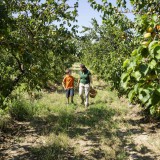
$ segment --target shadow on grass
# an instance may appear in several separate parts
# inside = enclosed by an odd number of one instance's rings
[[[111,142],[110,144],[106,143],[111,149],[114,142],[115,137],[120,140],[120,144],[115,152],[116,156],[116,160],[123,160],[127,159],[128,155],[134,159],[138,159],[153,160],[157,158],[147,155],[152,154],[151,150],[144,146],[139,150],[136,149],[136,144],[127,141],[127,138],[132,135],[138,134],[142,134],[144,130],[138,129],[131,129],[123,131],[120,129],[116,129],[113,119],[113,116],[117,116],[117,111],[111,108],[103,106],[106,104],[96,104],[96,106],[91,105],[91,107],[87,109],[80,112],[71,111],[65,110],[67,111],[62,111],[56,114],[53,113],[43,117],[35,117],[31,122],[32,127],[36,130],[36,134],[41,135],[48,135],[52,133],[58,135],[64,133],[71,139],[75,139],[79,136],[84,138],[83,142],[84,141],[92,143],[86,143],[84,147],[93,148],[92,152],[87,154],[83,153],[75,154],[75,146],[71,144],[66,147],[61,142],[45,145],[41,145],[38,147],[33,147],[29,146],[26,150],[28,154],[17,155],[14,159],[24,159],[28,155],[32,155],[32,157],[28,156],[28,160],[60,160],[64,159],[73,160],[109,159],[109,157],[107,158],[104,151],[100,147],[101,134],[103,134],[107,140],[108,138]],[[135,125],[141,122],[137,120],[130,120],[125,122]],[[155,127],[159,128],[159,123]],[[117,130],[112,131],[112,127]]]
[[[141,148],[141,149],[137,151],[136,146],[136,144],[132,143],[132,142],[128,144],[127,137],[136,134],[142,134],[144,130],[138,129],[132,129],[124,131],[117,129],[115,133],[114,133],[107,128],[104,128],[103,123],[103,122],[108,123],[112,126],[113,122],[112,118],[115,114],[116,116],[116,111],[114,109],[108,108],[101,106],[97,108],[91,107],[84,112],[80,112],[76,114],[74,113],[63,112],[58,115],[59,116],[51,115],[50,115],[43,120],[41,122],[45,121],[44,125],[38,126],[38,132],[43,132],[44,135],[44,128],[49,129],[45,133],[47,134],[51,132],[53,132],[58,135],[60,133],[66,133],[71,139],[76,138],[76,136],[84,136],[86,141],[90,141],[93,143],[88,145],[89,147],[98,148],[100,147],[99,141],[100,141],[99,135],[94,131],[98,129],[100,133],[101,132],[105,133],[106,138],[111,140],[116,136],[121,141],[121,145],[119,147],[115,152],[117,159],[117,160],[126,159],[125,157],[131,156],[132,157],[138,159],[154,160],[156,158],[148,155],[143,155],[148,153],[152,154],[152,151],[146,147],[145,146]],[[49,156],[54,157],[61,159],[76,159],[74,160],[83,159],[89,159],[85,154],[77,156],[74,153],[74,149],[72,148],[63,149],[62,148],[55,152],[56,148],[50,146],[44,149],[44,147],[40,148],[35,151],[36,155],[40,155],[42,153]],[[105,153],[101,150],[96,150],[95,148],[91,154],[90,152],[90,159],[97,159],[101,159],[105,157]],[[133,122],[134,124],[138,122]],[[64,152],[61,152],[62,149]],[[43,129],[40,128],[42,127]],[[48,160],[50,159],[49,157]]]
[[[102,121],[104,121],[109,122],[111,119],[115,114],[116,113],[114,109],[109,108],[109,109],[105,107],[101,106],[103,107],[100,106],[99,108],[89,108],[83,115],[79,115],[77,118],[77,122],[80,124],[92,127],[95,127],[95,125],[100,125]]]
[[[104,107],[104,104],[99,104],[98,106],[94,107],[93,106],[89,108],[82,112],[74,113],[76,112],[71,112],[63,111],[61,112],[57,115],[51,114],[45,117],[36,117],[34,121],[33,120],[32,125],[36,130],[36,132],[40,135],[48,135],[51,133],[58,135],[61,133],[65,133],[69,137],[72,139],[77,137],[78,136],[84,136],[86,141],[90,141],[93,143],[87,146],[88,147],[96,148],[100,147],[98,134],[95,133],[95,130],[99,129],[99,132],[103,126],[103,123],[113,123],[112,118],[116,113],[115,109]],[[74,149],[69,147],[67,149],[63,149],[63,147],[59,147],[58,149],[54,146],[45,146],[47,147],[33,148],[32,147],[32,151],[39,159],[43,159],[44,157],[49,156],[48,160],[53,159],[53,157],[57,157],[54,159],[76,159],[74,160],[82,159],[80,160],[86,159],[90,159],[84,154],[83,156],[82,154],[78,155],[78,156],[74,154]],[[96,159],[97,157],[102,158],[105,154],[101,151],[95,151],[94,153],[90,154],[91,158],[92,159]]]
[[[64,146],[52,145],[48,145],[50,146],[45,146],[38,148],[33,148],[31,149],[33,154],[36,155],[38,156],[36,156],[38,160],[57,160],[68,159],[73,160],[83,158],[81,155],[79,158],[75,156],[74,156],[73,152],[73,148],[68,148],[66,149],[62,147]]]
[[[74,136],[78,134],[82,134],[86,132],[89,128],[93,128],[99,126],[101,127],[102,126],[102,122],[110,123],[112,118],[115,114],[116,112],[114,109],[101,106],[97,107],[99,108],[94,108],[94,107],[86,109],[84,112],[80,112],[76,113],[72,112],[62,111],[57,115],[55,114],[51,114],[45,117],[35,117],[33,121],[31,122],[32,126],[36,129],[37,133],[41,134],[48,134],[52,132],[59,134],[60,132],[64,132],[69,134],[69,136],[73,138]],[[45,133],[44,132],[45,129]]]
[[[135,141],[128,141],[128,137],[136,135],[138,136],[139,135],[147,134],[143,127],[138,127],[136,128],[132,128],[124,131],[120,129],[116,130],[116,136],[120,138],[122,143],[121,142],[120,148],[124,149],[124,150],[128,157],[131,157],[131,159],[144,160],[158,160],[158,155],[154,155],[153,151],[146,146],[145,145],[137,146],[138,145],[133,142]],[[135,120],[131,119],[127,121],[126,122],[126,123],[130,123],[132,126],[141,125],[146,125],[148,122],[145,121],[143,117],[142,119]],[[159,124],[160,123],[153,125],[154,126],[147,128],[150,129],[155,130],[155,128],[158,128]],[[119,153],[117,151],[117,157]]]

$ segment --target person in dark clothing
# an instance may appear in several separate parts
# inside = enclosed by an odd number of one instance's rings
[[[86,65],[82,64],[80,66],[80,70],[78,82],[79,90],[79,96],[80,96],[82,101],[81,104],[85,104],[86,107],[90,106],[89,105],[89,95],[90,85],[92,84],[92,80],[91,73],[85,66]],[[85,94],[85,99],[83,93],[83,91]]]

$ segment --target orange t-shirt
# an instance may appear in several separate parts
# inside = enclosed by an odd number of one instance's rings
[[[75,87],[74,86],[74,77],[70,75],[66,75],[63,80],[64,85],[65,83],[65,88],[67,89]]]

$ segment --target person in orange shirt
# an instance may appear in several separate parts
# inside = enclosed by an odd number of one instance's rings
[[[69,69],[67,69],[65,73],[67,74],[65,75],[63,81],[62,82],[63,88],[64,88],[66,92],[67,102],[69,105],[69,99],[71,96],[71,103],[75,103],[73,102],[74,92],[74,78],[71,74],[71,70]]]

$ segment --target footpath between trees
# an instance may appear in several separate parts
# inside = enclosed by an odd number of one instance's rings
[[[16,104],[12,116],[16,115],[14,120],[9,115],[5,115],[0,119],[1,123],[0,140],[0,159],[3,160],[55,160],[111,160],[156,160],[160,160],[160,122],[153,122],[149,121],[142,116],[140,108],[137,106],[130,106],[128,102],[124,97],[118,98],[116,91],[111,91],[105,83],[94,76],[94,85],[98,92],[96,98],[90,100],[90,106],[86,108],[80,104],[80,99],[76,88],[76,94],[74,98],[75,104],[66,105],[65,95],[60,85],[55,92],[44,92],[35,93],[34,100],[29,98],[28,94],[24,93]],[[78,67],[76,63],[73,67],[73,75],[77,78]]]

